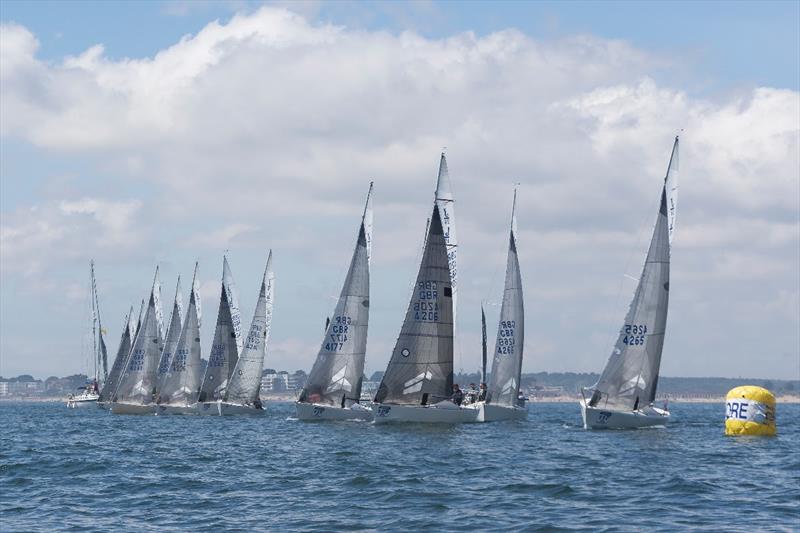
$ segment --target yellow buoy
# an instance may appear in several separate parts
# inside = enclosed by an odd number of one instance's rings
[[[774,436],[776,432],[775,409],[776,404],[774,395],[766,389],[756,386],[739,386],[729,391],[726,397],[725,435],[753,435]]]

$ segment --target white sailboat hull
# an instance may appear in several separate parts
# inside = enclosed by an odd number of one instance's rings
[[[180,405],[158,404],[155,409],[155,415],[197,415],[196,404],[184,405]]]
[[[477,411],[476,418],[476,422],[489,422],[507,420],[522,420],[527,418],[528,412],[527,407],[513,407],[494,404],[488,404],[484,402],[479,402],[466,406],[467,409],[474,409]]]
[[[84,408],[96,405],[100,395],[94,394],[84,394],[67,399],[66,403],[66,407],[73,409],[80,408]]]
[[[396,423],[437,423],[444,424],[473,423],[478,421],[478,409],[457,406],[451,402],[447,401],[428,406],[389,404],[374,404],[373,409],[375,424]]]
[[[138,415],[150,415],[154,414],[154,404],[138,404],[119,402],[112,402],[110,405],[111,412],[115,414]]]
[[[585,401],[580,402],[584,429],[630,429],[666,426],[670,416],[668,411],[650,406],[642,410],[632,411],[621,411],[588,406]]]
[[[360,405],[357,407],[340,407],[328,405],[315,404],[303,402],[296,402],[296,414],[298,419],[306,421],[335,420],[364,420],[369,421],[373,420],[373,412],[368,408]]]
[[[199,402],[193,406],[195,414],[206,416],[248,415],[262,415],[267,411],[250,406],[219,401],[215,402]]]

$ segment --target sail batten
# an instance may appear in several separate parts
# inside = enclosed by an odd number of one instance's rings
[[[633,410],[653,402],[656,394],[668,312],[671,245],[675,221],[677,192],[678,140],[676,136],[667,172],[661,192],[657,217],[644,265],[635,292],[613,350],[592,395],[589,405],[616,406]]]
[[[435,203],[427,234],[423,255],[414,289],[403,324],[386,371],[375,398],[375,402],[417,405],[438,402],[450,397],[453,381],[453,294],[447,249],[439,206]]]
[[[371,183],[350,264],[332,317],[326,321],[326,331],[316,359],[300,397],[300,402],[322,403],[344,407],[348,400],[355,403],[360,399],[366,350],[369,317],[370,255],[372,224],[372,187]]]
[[[265,355],[271,327],[274,293],[274,273],[272,269],[272,252],[270,250],[260,289],[258,300],[249,331],[244,343],[244,347],[231,375],[230,382],[225,392],[224,401],[245,405],[251,405],[259,399],[261,380]]]

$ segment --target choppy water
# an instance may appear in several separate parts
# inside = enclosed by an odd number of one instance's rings
[[[305,423],[290,419],[292,404],[271,404],[265,417],[152,417],[115,416],[97,409],[68,410],[59,404],[1,404],[0,414],[0,530],[9,531],[202,530],[206,531],[427,530],[593,530],[676,530],[694,527],[709,530],[798,529],[800,522],[800,405],[778,405],[778,438],[733,438],[723,436],[723,405],[673,404],[673,423],[668,429],[587,432],[581,429],[577,404],[533,404],[528,421],[456,426],[376,426],[363,422]]]

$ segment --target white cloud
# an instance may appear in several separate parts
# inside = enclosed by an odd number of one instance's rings
[[[714,347],[721,354],[701,361],[692,354],[693,322],[716,315],[715,332],[730,331],[733,323],[723,297],[744,283],[761,288],[749,301],[790,330],[798,321],[784,312],[797,290],[798,191],[800,95],[794,91],[762,87],[708,99],[653,82],[652,69],[670,69],[669,61],[622,42],[583,35],[544,43],[511,29],[480,37],[468,32],[442,39],[315,24],[288,10],[265,8],[205,27],[149,58],[112,60],[99,44],[58,64],[37,60],[38,41],[25,27],[6,24],[2,27],[0,126],[2,139],[30,143],[43,154],[83,161],[87,174],[103,175],[103,195],[83,189],[79,178],[67,192],[47,193],[2,215],[2,256],[4,285],[17,273],[54,271],[101,248],[114,269],[145,280],[155,261],[172,261],[176,271],[194,262],[193,253],[207,254],[201,268],[208,278],[216,277],[218,256],[227,247],[239,255],[234,269],[244,288],[254,286],[268,247],[275,248],[278,281],[273,350],[287,364],[300,352],[316,354],[319,328],[345,270],[368,181],[374,178],[376,207],[372,330],[369,369],[382,367],[396,334],[433,190],[439,150],[446,145],[456,198],[461,245],[463,357],[471,357],[478,300],[495,298],[504,262],[504,245],[512,183],[519,181],[520,251],[528,297],[530,356],[526,369],[597,370],[607,355],[605,339],[616,330],[629,294],[620,290],[622,274],[638,275],[673,135],[683,129],[680,209],[673,270],[675,289],[666,358],[681,373],[713,373],[723,358],[746,355],[731,334]],[[773,335],[763,349],[797,353],[796,335]],[[210,281],[202,285],[207,310],[214,310],[219,287]],[[22,177],[4,174],[4,187]],[[207,312],[204,336],[214,327]]]

